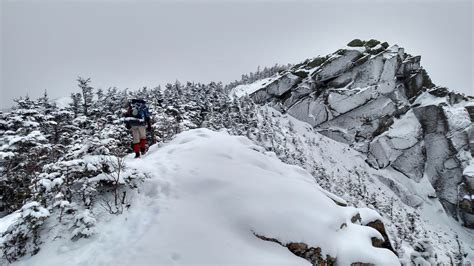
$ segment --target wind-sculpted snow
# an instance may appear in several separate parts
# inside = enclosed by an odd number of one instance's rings
[[[305,170],[296,166],[286,165],[276,158],[266,155],[263,149],[244,137],[233,137],[224,132],[214,132],[203,128],[182,133],[162,147],[152,147],[148,155],[139,160],[127,159],[127,165],[150,173],[152,178],[143,185],[132,204],[133,208],[112,220],[99,223],[96,227],[98,234],[95,238],[78,243],[60,240],[48,243],[36,256],[20,261],[20,265],[115,265],[226,264],[249,265],[311,265],[308,261],[294,255],[286,248],[277,243],[261,240],[257,235],[278,240],[281,244],[302,243],[315,248],[320,248],[322,257],[331,256],[338,265],[348,265],[353,262],[373,263],[379,265],[399,265],[396,255],[387,249],[372,247],[372,238],[384,240],[381,234],[373,228],[361,225],[362,220],[365,224],[381,217],[372,210],[338,206]],[[360,222],[353,218],[359,213]]]

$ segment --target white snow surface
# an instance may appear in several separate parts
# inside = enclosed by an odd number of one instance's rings
[[[249,84],[243,84],[239,85],[232,89],[229,96],[232,98],[235,96],[237,97],[241,97],[247,95],[249,95],[264,87],[264,86],[269,84],[280,77],[279,75],[274,75],[274,76],[267,78],[261,79]]]
[[[1,244],[3,241],[3,237],[1,237],[1,234],[2,236],[4,232],[6,232],[9,227],[13,224],[21,217],[21,213],[20,211],[16,211],[16,212],[10,214],[0,219],[0,242]]]
[[[438,97],[431,94],[427,92],[424,92],[415,100],[414,105],[420,104],[419,105],[421,106],[438,105],[442,103],[447,103],[447,98],[445,97]]]
[[[472,161],[471,161],[469,165],[464,169],[463,174],[463,175],[471,177],[474,177],[474,160]]]
[[[351,202],[351,198],[347,191],[341,192],[337,190],[341,183],[349,183],[357,178],[352,173],[356,169],[362,172],[366,171],[368,175],[362,178],[370,193],[377,193],[377,202],[384,204],[390,204],[397,210],[405,209],[409,212],[414,211],[420,213],[421,222],[418,226],[429,232],[433,247],[437,250],[439,263],[448,265],[450,261],[447,251],[454,252],[459,249],[455,239],[456,234],[468,256],[463,261],[472,263],[474,259],[474,231],[465,227],[445,213],[440,201],[429,196],[436,194],[426,175],[420,182],[416,182],[390,167],[378,170],[370,167],[366,162],[366,156],[355,150],[348,145],[334,140],[317,133],[310,124],[298,120],[287,114],[283,115],[272,108],[268,108],[280,125],[284,125],[291,122],[298,135],[303,136],[307,139],[315,139],[318,147],[310,146],[304,142],[299,144],[304,151],[306,156],[311,159],[306,167],[307,170],[312,170],[311,163],[325,170],[330,176],[333,188],[344,200]],[[418,130],[419,124],[410,122],[413,114],[408,114],[404,117],[408,121],[396,120],[398,128],[394,129],[399,134],[410,137],[411,131]],[[392,220],[389,216],[383,215],[383,222],[389,233],[397,231],[396,220]],[[412,250],[405,250],[405,254],[399,254],[402,262],[409,265]],[[389,180],[400,185],[392,189],[381,179]],[[363,211],[358,209],[361,215],[363,224],[368,221]],[[421,205],[414,209],[405,203],[414,202]],[[374,208],[368,204],[363,204],[359,202],[358,206]],[[404,240],[402,247],[407,246]],[[394,203],[389,199],[397,199]]]
[[[321,247],[323,256],[327,254],[337,258],[338,265],[348,265],[352,262],[365,262],[380,265],[400,265],[397,257],[387,249],[376,248],[371,245],[371,237],[382,237],[375,229],[350,222],[351,218],[360,211],[363,220],[369,221],[379,217],[375,211],[337,206],[316,183],[313,177],[300,167],[288,165],[265,152],[245,137],[230,136],[225,132],[214,132],[203,128],[182,133],[162,147],[152,146],[148,155],[138,160],[127,158],[128,166],[149,172],[153,178],[146,181],[132,200],[132,207],[120,216],[102,216],[97,225],[97,234],[88,239],[84,239],[74,242],[66,238],[46,241],[38,255],[20,260],[16,265],[222,265],[311,265],[308,261],[294,255],[286,248],[276,243],[259,239],[254,234],[276,239],[283,243],[303,242],[313,247]]]

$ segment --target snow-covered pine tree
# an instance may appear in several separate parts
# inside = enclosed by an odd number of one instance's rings
[[[72,93],[71,96],[72,101],[71,106],[71,111],[74,113],[74,117],[77,117],[82,111],[82,94],[80,93]]]
[[[86,79],[81,77],[78,77],[77,82],[78,80],[78,85],[81,90],[83,102],[82,105],[85,117],[89,115],[90,107],[92,106],[93,102],[93,88],[89,85],[91,81],[90,77]]]

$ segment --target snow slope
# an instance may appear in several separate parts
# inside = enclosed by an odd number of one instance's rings
[[[134,197],[131,208],[120,216],[103,215],[97,226],[98,234],[89,239],[83,239],[73,242],[68,239],[47,240],[38,255],[18,261],[15,265],[163,265],[186,264],[221,265],[225,264],[242,265],[311,265],[308,261],[294,255],[286,248],[274,242],[261,240],[255,234],[275,239],[284,244],[292,242],[303,242],[312,247],[320,247],[323,255],[335,256],[337,264],[347,265],[353,262],[366,262],[381,265],[399,265],[397,257],[390,250],[372,247],[371,237],[382,238],[374,228],[351,223],[351,218],[359,212],[357,208],[337,206],[316,183],[313,177],[302,168],[285,164],[244,137],[231,136],[224,132],[214,132],[203,128],[180,133],[174,140],[160,148],[153,146],[147,156],[138,160],[127,158],[128,166],[151,172],[152,179],[146,181]],[[362,220],[372,219],[377,214],[366,209],[360,209]]]
[[[452,255],[462,249],[465,254],[464,262],[474,262],[474,231],[464,227],[446,213],[437,198],[433,198],[434,190],[426,176],[417,183],[391,167],[383,169],[374,169],[367,164],[365,155],[344,143],[338,142],[319,133],[310,124],[301,121],[288,114],[283,114],[270,107],[261,107],[268,112],[273,121],[270,128],[280,128],[284,134],[280,136],[277,130],[272,132],[272,142],[283,142],[285,138],[289,138],[289,154],[300,154],[305,158],[302,163],[303,167],[312,173],[318,183],[327,190],[341,197],[352,206],[365,207],[377,210],[382,216],[382,220],[388,232],[392,246],[401,247],[398,254],[402,262],[409,265],[411,256],[415,253],[411,247],[417,240],[428,237],[431,244],[437,255],[436,263],[448,264],[453,261]],[[401,120],[396,122],[400,134],[406,132]],[[414,229],[410,224],[410,216],[416,216]],[[290,136],[297,136],[296,141]],[[459,237],[459,244],[455,239]]]

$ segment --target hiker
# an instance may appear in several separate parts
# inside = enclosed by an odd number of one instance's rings
[[[146,129],[151,132],[151,121],[150,116],[147,105],[145,100],[141,99],[131,99],[126,102],[126,106],[127,110],[125,114],[124,113],[126,129],[130,129],[133,137],[133,150],[135,153],[135,158],[139,158],[141,153],[142,155],[146,153],[147,149],[147,144]]]

